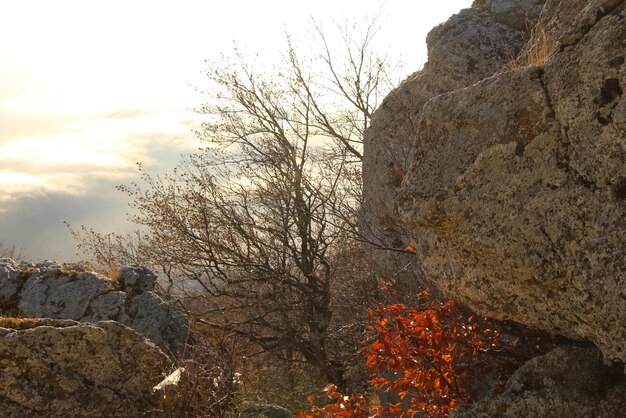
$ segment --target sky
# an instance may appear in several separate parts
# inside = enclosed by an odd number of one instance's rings
[[[85,225],[101,232],[128,233],[137,227],[127,221],[128,198],[114,187],[137,179],[139,161],[151,173],[167,172],[175,166],[183,154],[195,151],[200,145],[194,134],[203,119],[195,111],[205,100],[207,61],[216,61],[236,45],[243,50],[258,53],[259,60],[271,65],[285,49],[285,30],[305,49],[310,35],[312,18],[326,27],[347,20],[365,21],[379,15],[382,28],[378,36],[379,46],[404,63],[401,78],[419,69],[427,59],[425,37],[429,30],[463,8],[469,7],[473,0],[449,0],[437,2],[394,0],[267,0],[263,1],[153,0],[22,0],[0,2],[0,108],[0,241],[21,247],[25,258],[34,261],[46,259],[69,261],[81,258],[63,220],[75,227]]]

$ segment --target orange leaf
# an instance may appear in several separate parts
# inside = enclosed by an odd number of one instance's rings
[[[333,384],[331,383],[327,385],[326,386],[323,390],[323,392],[330,396],[331,393],[335,392],[336,388],[337,387]]]

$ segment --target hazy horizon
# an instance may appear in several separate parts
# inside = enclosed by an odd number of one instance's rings
[[[140,162],[152,173],[168,171],[176,165],[182,154],[195,151],[200,144],[192,132],[200,127],[203,116],[193,112],[207,97],[198,91],[204,88],[206,60],[218,60],[221,53],[231,50],[234,42],[245,51],[259,52],[260,62],[269,65],[284,51],[286,29],[297,41],[306,39],[311,17],[325,25],[350,19],[363,20],[381,10],[381,1],[358,1],[333,2],[325,0],[295,2],[277,1],[262,2],[238,1],[221,4],[197,1],[163,2],[82,1],[62,0],[54,2],[26,0],[0,4],[0,34],[6,41],[0,48],[0,241],[22,247],[25,258],[31,260],[53,259],[61,261],[75,260],[76,246],[63,221],[77,227],[83,224],[102,232],[127,233],[135,228],[125,218],[128,198],[114,187],[137,179],[136,163]],[[390,0],[382,3],[381,45],[387,45],[392,56],[400,57],[404,63],[403,77],[419,69],[426,60],[425,37],[430,29],[471,4],[473,0],[452,0],[436,6],[421,4],[406,6],[403,2]]]

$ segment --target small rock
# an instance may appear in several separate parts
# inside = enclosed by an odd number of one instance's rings
[[[125,266],[120,269],[119,278],[119,282],[122,290],[129,294],[134,295],[149,291],[154,291],[157,281],[157,276],[150,270],[144,267],[135,267]]]

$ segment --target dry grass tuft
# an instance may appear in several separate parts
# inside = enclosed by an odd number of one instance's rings
[[[18,330],[22,330],[34,328],[41,325],[41,320],[37,318],[31,318],[9,317],[0,317],[0,328],[5,328]]]
[[[531,65],[544,66],[548,61],[558,50],[558,44],[555,38],[543,28],[534,28],[530,31],[531,35],[530,38],[518,56],[510,61],[504,68],[509,71],[516,70]]]
[[[75,278],[83,272],[74,269],[68,268],[64,266],[61,270],[59,274],[70,278]]]
[[[104,271],[100,271],[99,273],[103,275],[109,279],[115,289],[119,289],[121,284],[120,283],[120,269],[117,267],[109,267],[108,269]]]
[[[62,268],[60,274],[73,278],[86,272],[92,272],[108,278],[111,284],[102,291],[106,292],[104,293],[120,289],[120,271],[118,267],[112,266],[103,267],[92,263],[88,261],[82,261],[74,263],[65,263]]]
[[[19,284],[23,285],[32,275],[36,270],[36,268],[32,267],[30,267],[26,269],[22,271],[21,270],[18,280]]]

